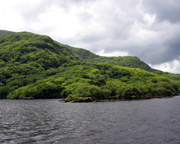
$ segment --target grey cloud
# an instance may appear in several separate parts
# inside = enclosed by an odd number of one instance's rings
[[[161,40],[161,36],[158,40],[162,42],[160,44],[154,43],[148,45],[144,45],[142,44],[139,46],[134,45],[134,49],[132,45],[132,47],[127,48],[129,52],[130,55],[135,55],[139,57],[141,59],[148,63],[153,64],[158,64],[175,60],[178,60],[180,56],[180,40],[179,42],[180,33],[174,33],[173,37],[168,37],[165,39]],[[167,33],[166,33],[167,35],[169,34]]]
[[[23,4],[17,6],[17,11],[19,11],[25,20],[29,22],[34,22],[39,20],[38,17],[41,14],[45,12],[50,8],[55,5],[56,6],[57,6],[61,9],[62,9],[67,12],[68,12],[72,5],[77,5],[83,2],[85,0],[74,0],[76,1],[70,0],[63,1],[55,0],[44,0],[40,3],[35,4],[37,5],[33,5],[27,2]],[[92,0],[88,0],[90,1]]]
[[[157,18],[158,21],[168,21],[172,23],[180,22],[180,17],[179,19],[180,13],[180,1],[176,0],[143,0],[144,12],[149,12],[147,13],[155,14]]]
[[[88,35],[82,38],[81,41],[89,43],[89,44],[98,42],[99,41],[105,38],[103,35],[95,35],[91,34],[93,35]]]
[[[55,5],[60,7],[63,8],[63,9],[68,11],[71,7],[72,5],[79,6],[84,3],[94,2],[97,0],[64,0],[66,1],[62,0],[61,1],[59,0],[51,0],[53,1],[45,0],[49,3],[54,3]]]
[[[83,11],[78,14],[79,20],[81,24],[85,24],[90,25],[93,18],[95,16],[87,11]]]
[[[129,0],[129,1],[123,3],[118,1],[115,1],[116,6],[114,8],[111,12],[104,14],[108,16],[110,21],[106,21],[105,27],[107,28],[102,35],[95,34],[90,36],[88,32],[82,36],[80,40],[85,43],[89,43],[89,49],[94,52],[98,52],[99,50],[104,49],[104,52],[109,53],[117,51],[127,51],[129,55],[138,56],[142,60],[148,63],[154,64],[158,64],[179,59],[180,55],[180,41],[179,39],[180,35],[180,31],[179,29],[180,25],[176,22],[180,21],[179,17],[180,11],[180,2],[173,0],[174,1],[152,0],[145,0],[142,2],[141,9],[143,6],[143,12],[152,14],[156,15],[156,21],[151,25],[146,25],[146,22],[142,19],[144,19],[143,14],[137,11],[137,5],[141,4],[133,1]],[[134,29],[133,25],[137,22],[142,29],[147,30],[158,33],[157,39],[145,38],[147,43],[138,39],[138,37],[133,37],[132,30]],[[163,23],[168,20],[171,23]],[[124,41],[129,44],[124,45]],[[172,28],[175,27],[175,23],[177,28]],[[124,15],[124,17],[121,16]]]
[[[179,39],[180,35],[179,33],[174,33],[173,37],[170,33],[168,37],[168,33],[163,33],[167,35],[167,36],[166,40],[159,36],[159,43],[158,43],[155,41],[150,42],[147,44],[140,42],[134,43],[129,40],[128,37],[124,40],[129,44],[124,45],[123,43],[124,39],[119,37],[124,37],[122,36],[125,34],[123,34],[118,37],[118,33],[117,35],[117,39],[111,38],[113,39],[108,39],[108,36],[101,35],[97,35],[93,36],[94,35],[84,37],[80,40],[90,45],[90,50],[94,51],[92,52],[97,52],[103,49],[105,53],[109,53],[117,51],[127,51],[129,55],[139,57],[139,58],[147,63],[154,64],[158,64],[166,62],[176,60],[174,59],[179,59],[180,55],[180,43]],[[138,37],[137,39],[134,39],[134,41],[138,41]],[[151,41],[151,40],[152,39],[148,40]],[[118,39],[118,38],[119,38],[119,42]]]
[[[21,15],[24,20],[29,23],[30,22],[35,23],[33,22],[38,22],[39,20],[38,16],[43,13],[46,12],[47,8],[51,6],[52,6],[53,2],[53,1],[44,0],[43,2],[39,3],[38,3],[35,5],[33,5],[27,2],[23,4],[20,4],[17,6],[17,10]]]
[[[142,60],[148,63],[153,64],[157,64],[162,63],[166,61],[167,61],[167,53],[164,51],[166,51],[165,49],[167,48],[162,47],[159,45],[148,45],[150,46],[139,47],[141,48],[135,47],[135,49],[128,52],[130,53],[128,54],[132,55],[133,55],[133,54],[137,56]]]
[[[40,3],[35,5],[28,5],[28,2],[24,10],[22,7],[20,8],[21,14],[26,21],[32,21],[30,22],[38,21],[38,16],[43,13],[47,11],[50,7],[54,5],[60,7],[58,8],[65,10],[63,11],[69,12],[70,9],[72,5],[76,5],[77,6],[85,2],[88,3],[86,2],[96,1],[94,0],[68,0],[64,1],[54,0],[44,0]]]

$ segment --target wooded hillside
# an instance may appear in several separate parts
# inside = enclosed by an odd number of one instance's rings
[[[7,98],[12,99],[27,98],[66,98],[67,101],[83,97],[94,99],[103,99],[112,97],[129,99],[133,98],[142,98],[146,96],[168,96],[174,93],[179,93],[180,84],[179,75],[175,75],[167,73],[163,76],[137,68],[128,68],[131,67],[137,67],[143,63],[136,57],[125,57],[111,58],[101,57],[91,53],[91,52],[81,49],[83,51],[76,52],[69,46],[61,44],[51,39],[50,37],[26,32],[22,32],[18,33],[8,33],[0,35],[0,98],[3,99]],[[129,67],[126,67],[115,65],[118,61],[118,59],[121,59],[121,63],[125,63],[128,66],[129,61]],[[105,60],[104,64],[98,63]],[[83,54],[83,56],[79,55]],[[147,64],[147,68],[149,68]]]

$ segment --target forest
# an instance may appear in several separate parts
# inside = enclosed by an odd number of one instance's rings
[[[125,57],[102,57],[92,53],[90,51],[65,45],[53,40],[49,36],[35,34],[27,32],[16,32],[14,33],[6,33],[0,34],[0,99],[18,99],[33,98],[37,99],[54,98],[65,98],[65,101],[77,101],[75,100],[89,101],[99,99],[99,100],[106,99],[139,99],[151,97],[170,96],[180,92],[180,74],[174,74],[153,69],[138,58],[129,56]]]

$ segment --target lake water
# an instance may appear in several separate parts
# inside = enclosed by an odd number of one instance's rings
[[[23,143],[33,143],[48,144],[52,143],[69,144],[138,144],[180,144],[180,96],[171,98],[157,99],[133,101],[104,102],[84,103],[59,103],[57,99],[49,100],[0,100],[0,143],[14,144]]]

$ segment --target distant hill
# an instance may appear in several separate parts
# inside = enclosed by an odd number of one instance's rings
[[[151,67],[142,61],[137,57],[130,56],[126,56],[120,57],[122,56],[116,57],[110,57],[100,56],[93,53],[87,50],[83,49],[70,47],[69,49],[74,53],[81,57],[82,60],[86,62],[102,63],[118,65],[118,66],[122,66],[134,68],[140,68],[148,71],[152,71]]]
[[[34,98],[38,99],[43,98],[66,98],[66,101],[77,100],[82,101],[86,100],[120,98],[121,99],[137,99],[161,96],[170,96],[171,94],[180,92],[180,84],[179,75],[175,75],[170,73],[163,73],[163,76],[143,70],[144,69],[151,69],[148,65],[141,61],[136,57],[101,57],[83,49],[75,48],[59,43],[48,36],[35,34],[27,32],[19,32],[17,33],[7,33],[0,35],[0,99],[10,98],[11,99],[17,99],[26,98],[24,99]],[[117,66],[122,65],[124,66]]]
[[[151,68],[149,65],[142,61],[137,57],[129,56],[110,57],[100,56],[93,53],[87,50],[80,48],[69,47],[71,46],[67,47],[74,53],[78,56],[84,61],[87,62],[100,63],[111,64],[121,66],[133,68],[140,68],[147,71],[155,73],[159,75],[164,75],[162,76],[168,77],[175,80],[180,80],[180,74],[174,74],[167,72],[163,72],[163,71]]]
[[[93,53],[88,50],[87,50],[80,48],[69,47],[71,46],[67,47],[74,53],[80,57],[83,61],[90,62],[93,60],[91,59],[99,58],[100,56]]]
[[[10,33],[14,33],[12,31],[2,30],[0,30],[0,34]]]

